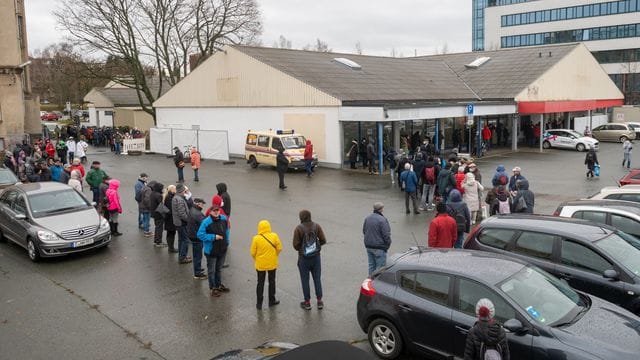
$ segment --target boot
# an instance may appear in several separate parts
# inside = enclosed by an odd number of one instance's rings
[[[173,238],[167,237],[168,252],[171,253],[175,253],[179,252],[175,248],[174,246],[175,238]]]
[[[112,234],[114,236],[120,236],[124,234],[118,232],[118,223],[113,223],[113,227]]]

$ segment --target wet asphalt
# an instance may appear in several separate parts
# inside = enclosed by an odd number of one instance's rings
[[[207,281],[194,280],[192,264],[179,265],[176,254],[169,254],[166,248],[155,248],[137,227],[137,209],[133,195],[133,186],[139,172],[146,172],[154,180],[174,185],[177,177],[171,160],[162,155],[117,156],[100,149],[91,149],[88,161],[99,160],[107,173],[122,182],[120,193],[124,210],[119,230],[125,235],[114,239],[109,248],[31,264],[24,249],[12,243],[0,243],[0,359],[50,359],[208,359],[231,349],[252,348],[270,340],[303,344],[320,340],[333,339],[357,342],[359,347],[367,349],[366,336],[357,325],[356,306],[360,285],[367,275],[367,259],[362,243],[362,223],[376,201],[385,202],[384,213],[391,223],[393,243],[390,252],[400,252],[417,244],[426,245],[427,224],[433,217],[433,212],[405,215],[403,195],[387,176],[370,176],[366,172],[319,168],[311,179],[302,172],[289,172],[284,179],[289,189],[282,191],[277,188],[277,175],[271,167],[250,168],[241,158],[229,166],[209,159],[203,162],[199,182],[194,182],[189,166],[185,168],[186,184],[195,196],[209,201],[216,192],[215,183],[226,182],[232,199],[231,244],[227,258],[230,267],[223,269],[223,281],[232,291],[217,298],[209,298]],[[602,143],[598,154],[602,175],[594,180],[585,178],[584,153],[568,150],[549,150],[542,153],[528,149],[515,153],[489,154],[476,160],[485,184],[489,183],[497,165],[502,164],[509,170],[519,165],[536,195],[535,213],[551,214],[561,201],[585,197],[613,184],[627,172],[621,167],[622,147],[616,143]],[[327,235],[328,243],[322,250],[322,273],[325,309],[305,311],[299,307],[302,295],[296,262],[298,257],[291,244],[300,209],[308,209]],[[277,272],[277,295],[281,305],[259,311],[255,309],[256,275],[248,248],[260,219],[267,219],[284,244]]]

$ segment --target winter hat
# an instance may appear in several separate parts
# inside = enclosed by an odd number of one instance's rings
[[[481,320],[489,321],[494,318],[495,313],[495,309],[494,305],[490,300],[486,298],[481,298],[477,303],[475,308],[476,316]]]
[[[513,172],[521,172],[521,168],[517,166],[513,168],[512,171]]]
[[[223,200],[221,196],[219,195],[214,195],[212,199],[212,204],[216,205],[220,207],[223,205]]]
[[[175,186],[177,194],[178,193],[183,193],[186,189],[185,185],[181,183],[180,183]]]
[[[376,202],[375,204],[374,202],[373,208],[375,211],[379,211],[383,209],[384,205],[382,202]]]

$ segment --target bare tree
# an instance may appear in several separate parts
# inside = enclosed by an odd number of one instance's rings
[[[315,45],[308,44],[303,47],[302,50],[312,51],[323,52],[330,52],[333,50],[329,48],[328,43],[324,42],[318,38]]]
[[[390,56],[395,58],[396,57],[397,57],[396,49],[394,48],[392,48],[390,52]]]
[[[128,72],[127,76],[107,76],[111,80],[136,90],[141,107],[155,118],[155,112],[151,105],[163,92],[167,81],[172,87],[189,72],[189,56],[195,54],[192,66],[196,66],[226,44],[255,44],[262,30],[259,11],[256,0],[62,0],[59,9],[54,13],[59,24],[70,33],[70,40],[79,45],[90,55],[99,59],[110,57],[126,68]],[[155,80],[150,79],[149,68],[155,69]],[[104,70],[104,67],[94,66],[90,70]],[[105,76],[96,71],[96,76]],[[151,86],[152,81],[158,85]]]
[[[446,54],[449,52],[448,45],[448,44],[449,43],[445,42],[442,47],[440,53],[442,54]]]
[[[293,41],[289,40],[282,35],[280,35],[278,40],[274,42],[273,48],[291,49],[292,47],[292,42]]]
[[[361,55],[363,54],[363,51],[362,46],[360,41],[357,41],[355,45],[356,54]]]
[[[640,63],[633,60],[636,59],[629,59],[621,64],[621,69],[620,80],[621,90],[625,97],[625,104],[630,105],[636,105],[640,104],[640,92],[637,87],[640,82]]]

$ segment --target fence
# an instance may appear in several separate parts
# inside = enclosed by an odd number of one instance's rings
[[[123,139],[123,143],[122,154],[127,155],[129,151],[137,151],[144,152],[146,149],[146,142],[144,138],[137,138],[135,139]]]
[[[177,147],[184,152],[190,146],[195,146],[200,153],[202,158],[229,161],[228,131],[188,129],[160,128],[150,128],[150,148],[152,152],[164,154],[173,154],[173,148]]]

